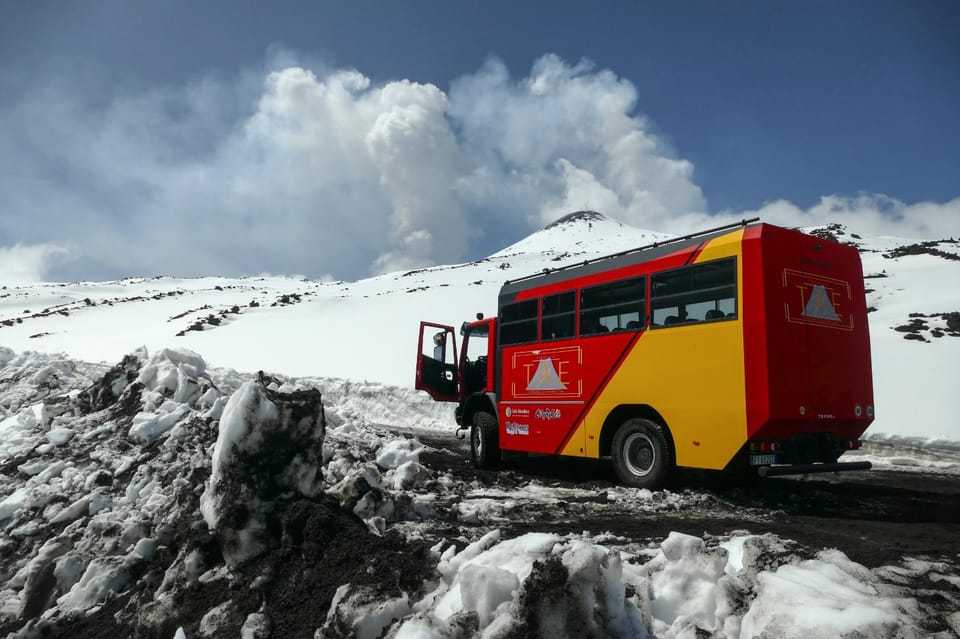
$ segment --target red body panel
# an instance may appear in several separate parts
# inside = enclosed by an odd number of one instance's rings
[[[576,340],[564,340],[545,344],[508,347],[501,350],[502,384],[498,407],[501,439],[500,447],[509,450],[556,454],[562,449],[587,410],[622,362],[625,353],[642,334],[632,331],[597,335]]]
[[[832,432],[838,438],[857,438],[872,421],[873,401],[869,339],[861,263],[855,248],[767,225],[747,229],[744,238],[744,305],[745,371],[747,385],[748,437],[756,439],[783,439],[797,432]]]

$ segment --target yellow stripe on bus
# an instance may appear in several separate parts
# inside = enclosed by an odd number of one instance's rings
[[[742,324],[738,318],[734,321],[703,322],[647,331],[628,355],[563,451],[564,454],[598,457],[601,430],[605,419],[617,406],[628,404],[647,404],[659,412],[670,429],[676,448],[676,463],[681,466],[722,469],[746,440],[746,411]],[[735,255],[742,264],[741,242],[743,231],[739,230],[711,241],[696,259],[697,263]],[[738,299],[742,299],[742,268],[738,268]]]

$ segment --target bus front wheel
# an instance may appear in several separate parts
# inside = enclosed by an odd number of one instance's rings
[[[639,488],[655,489],[663,485],[667,479],[673,466],[673,456],[669,437],[664,426],[645,418],[631,418],[621,424],[614,435],[611,453],[614,468],[621,482],[628,486]]]
[[[473,415],[470,440],[471,444],[471,456],[475,466],[484,469],[493,469],[499,466],[501,455],[498,442],[497,422],[495,416],[487,412],[479,411]]]

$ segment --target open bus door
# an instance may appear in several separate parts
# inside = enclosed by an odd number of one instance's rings
[[[421,321],[420,326],[415,386],[416,390],[424,390],[436,401],[459,402],[457,366],[458,359],[454,327]]]

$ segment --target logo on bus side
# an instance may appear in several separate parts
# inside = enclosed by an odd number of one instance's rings
[[[526,388],[527,391],[545,391],[566,390],[567,386],[561,381],[552,359],[541,359],[538,364],[536,370]]]
[[[545,409],[537,409],[535,412],[535,418],[546,421],[557,420],[561,418],[562,414],[560,410],[555,408],[549,408]]]
[[[520,352],[514,353],[511,359],[511,389],[514,397],[540,397],[579,399],[582,395],[582,350],[579,346]]]
[[[853,316],[845,310],[852,299],[851,285],[846,281],[805,273],[791,269],[784,269],[782,283],[785,290],[785,315],[788,322],[820,326],[849,331],[853,330]]]

